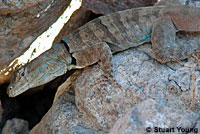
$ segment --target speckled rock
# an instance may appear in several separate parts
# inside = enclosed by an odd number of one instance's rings
[[[91,121],[85,118],[82,113],[79,112],[75,105],[75,99],[74,92],[72,88],[71,82],[67,82],[60,86],[59,88],[56,96],[53,105],[49,111],[43,118],[40,123],[35,126],[31,131],[30,133],[33,134],[48,134],[52,133],[61,134],[105,134],[104,132],[100,131],[97,130],[95,126],[91,123]]]
[[[197,87],[198,79],[191,79],[191,81],[186,80],[191,76],[191,73],[184,73],[184,68],[188,67],[189,71],[196,70],[196,78],[199,78],[198,67],[196,60],[192,57],[187,60],[165,64],[161,64],[153,59],[151,44],[146,44],[136,48],[130,49],[126,51],[116,54],[113,59],[114,67],[114,78],[121,87],[121,89],[115,84],[102,76],[102,71],[98,64],[83,70],[83,72],[78,75],[76,79],[70,80],[69,78],[62,86],[62,90],[58,89],[53,106],[51,109],[42,120],[32,131],[40,130],[39,132],[48,128],[62,132],[71,132],[75,130],[69,128],[59,124],[68,124],[71,122],[73,127],[75,122],[78,123],[83,121],[82,126],[86,126],[90,128],[108,133],[118,119],[125,116],[130,109],[135,106],[141,104],[140,108],[143,109],[153,106],[151,110],[154,111],[151,115],[156,119],[161,117],[156,113],[160,110],[155,108],[158,106],[169,111],[169,114],[163,111],[162,115],[166,118],[172,116],[177,119],[181,118],[192,127],[200,116],[199,111],[200,111],[199,102],[199,89],[195,88],[195,93],[193,87]],[[74,107],[78,111],[68,111],[68,102],[66,105],[67,95],[68,90],[75,90],[75,103]],[[172,79],[176,80],[178,85],[179,83],[191,85],[190,82],[195,84],[192,86],[186,86],[184,90],[177,89],[177,87],[171,84]],[[143,122],[148,121],[150,117],[147,119],[143,113]],[[142,103],[148,99],[153,100],[148,103]],[[159,125],[159,121],[154,123],[154,125]],[[142,124],[140,127],[145,128],[146,126]],[[168,122],[173,122],[171,117]],[[72,115],[70,116],[64,115],[68,113]],[[142,133],[144,130],[138,131],[138,133]],[[164,123],[165,119],[159,120]],[[77,120],[68,119],[68,117],[72,118]],[[182,76],[186,75],[182,78],[176,76]],[[79,113],[82,115],[78,117]],[[180,91],[176,94],[178,90]],[[186,114],[181,115],[182,113]]]
[[[156,3],[155,4],[156,6],[165,5],[171,5],[180,4],[178,5],[182,4],[180,5],[186,5],[186,2],[188,2],[188,0],[160,0]]]
[[[155,6],[164,5],[174,5],[176,4],[181,5],[179,4],[184,5],[191,6],[200,7],[200,1],[198,0],[159,0],[158,2],[154,4]]]
[[[44,0],[29,0],[23,1],[25,0],[20,1],[18,0],[14,1],[10,0],[1,0],[0,3],[0,14],[7,15],[7,14],[16,13],[25,9],[33,6],[41,2],[46,1]]]
[[[187,133],[190,134],[195,134],[193,133],[199,134],[200,132],[200,120],[198,120],[195,126],[196,127],[192,127],[194,128],[189,132]]]
[[[186,129],[190,128],[194,128],[195,124],[197,121],[199,117],[198,115],[186,110],[180,110],[172,109],[169,107],[161,105],[157,103],[152,99],[148,99],[134,107],[123,117],[117,121],[109,134],[142,134],[149,133],[153,134],[160,133],[158,134],[165,133],[174,133],[172,134],[186,132]],[[191,130],[192,132],[195,131],[196,133],[196,130]]]
[[[143,45],[136,50],[134,49],[123,52],[118,54],[114,56],[115,79],[121,86],[123,90],[120,90],[114,85],[108,81],[105,81],[108,83],[97,82],[101,77],[101,70],[96,66],[83,71],[83,73],[77,78],[75,86],[76,98],[76,102],[78,109],[90,118],[95,122],[99,123],[99,129],[103,129],[105,131],[109,130],[112,126],[114,122],[124,114],[125,110],[139,103],[147,98],[151,98],[160,104],[165,106],[169,106],[173,109],[185,110],[188,109],[194,112],[198,112],[200,110],[199,106],[200,102],[199,103],[200,95],[199,97],[198,79],[188,80],[190,81],[184,81],[181,74],[184,74],[186,78],[191,78],[191,73],[185,73],[182,71],[176,72],[180,69],[186,68],[178,63],[169,63],[174,65],[173,66],[163,65],[157,62],[150,56],[151,52],[150,45]],[[186,85],[191,85],[191,82],[195,84],[189,87],[183,91],[175,88],[180,86],[172,87],[171,85],[172,79],[171,77],[175,74],[181,77],[177,81],[181,83],[185,82]],[[190,63],[186,61],[185,65],[189,64],[194,67],[193,69],[198,69],[194,66],[198,66],[197,65],[192,57]],[[200,76],[197,70],[195,76],[197,78]],[[180,90],[179,95],[173,93],[178,90]],[[188,68],[191,72],[192,72],[192,68]]]
[[[114,65],[115,71],[114,75],[117,82],[119,83],[123,90],[120,89],[114,84],[109,81],[101,82],[102,72],[98,65],[83,71],[83,73],[77,78],[75,86],[76,102],[78,109],[90,118],[92,118],[93,122],[99,124],[99,129],[103,129],[104,131],[108,131],[112,126],[116,120],[122,116],[126,111],[128,109],[139,103],[143,100],[148,96],[156,97],[159,99],[163,99],[163,90],[159,90],[164,87],[167,80],[167,75],[162,74],[170,73],[171,69],[163,67],[156,63],[147,55],[145,53],[134,50],[128,50],[128,51],[120,53],[114,56]],[[160,81],[161,78],[164,81]],[[159,67],[161,69],[156,69]]]
[[[28,123],[27,121],[20,119],[15,118],[11,120],[9,120],[7,121],[5,127],[3,129],[2,134],[29,134]]]

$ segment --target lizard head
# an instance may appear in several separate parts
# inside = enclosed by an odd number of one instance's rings
[[[61,62],[60,63],[56,63],[56,65],[52,63],[53,64],[35,64],[31,63],[26,65],[20,69],[14,72],[14,73],[10,81],[10,83],[7,89],[7,93],[9,96],[10,97],[14,97],[21,94],[26,91],[32,88],[34,88],[45,84],[49,82],[59,76],[62,75],[68,71],[70,66],[71,60],[69,56],[69,60],[65,60],[70,63],[69,64],[65,64]]]
[[[9,97],[13,97],[18,95],[22,93],[27,90],[27,89],[29,85],[29,84],[28,80],[26,76],[27,76],[27,71],[26,73],[25,67],[23,67],[17,71],[15,71],[11,79],[10,83],[8,87],[7,92],[9,96]]]
[[[59,45],[61,46],[57,47],[58,45],[41,55],[36,59],[27,64],[20,69],[14,72],[10,81],[10,83],[7,89],[7,93],[10,97],[14,97],[21,94],[26,91],[32,88],[40,86],[45,84],[49,82],[57,77],[62,75],[68,71],[69,70],[71,70],[72,62],[72,58],[70,54],[65,48],[64,45]]]
[[[14,97],[21,94],[26,91],[32,88],[34,88],[45,84],[49,82],[59,76],[64,74],[65,73],[69,70],[70,70],[71,61],[71,57],[68,57],[68,60],[65,61],[69,63],[67,64],[66,62],[66,64],[62,62],[55,63],[47,64],[42,64],[36,63],[38,64],[31,63],[26,65],[20,69],[14,72],[14,73],[10,81],[10,83],[7,89],[7,93],[9,96],[10,97]]]

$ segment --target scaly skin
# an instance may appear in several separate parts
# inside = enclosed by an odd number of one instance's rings
[[[8,93],[10,97],[16,96],[31,88],[44,84],[58,76],[73,68],[83,68],[98,62],[100,62],[105,73],[108,77],[112,78],[112,53],[114,53],[125,50],[132,47],[136,47],[147,42],[151,42],[154,55],[155,55],[155,59],[162,63],[184,59],[190,57],[195,50],[199,49],[199,42],[194,43],[189,45],[181,44],[175,40],[177,31],[200,31],[200,9],[198,8],[179,5],[174,6],[169,6],[146,7],[140,8],[130,9],[118,12],[98,18],[86,24],[73,33],[66,37],[64,40],[69,48],[68,51],[60,51],[52,49],[46,52],[35,60],[16,72],[8,88]],[[63,63],[62,65],[57,66],[60,59],[60,55],[71,60],[66,60],[62,59]],[[52,73],[47,69],[42,69],[48,63],[51,68]],[[56,58],[46,58],[51,56],[51,52],[55,53]],[[76,64],[72,64],[71,58],[75,58]],[[58,67],[62,71],[57,73]]]
[[[61,44],[57,44],[54,46],[52,48],[41,55],[35,60],[27,64],[16,72],[14,72],[14,74],[12,78],[11,83],[17,87],[21,87],[20,88],[16,88],[15,92],[11,92],[14,90],[10,90],[9,92],[11,96],[14,95],[16,94],[14,93],[20,94],[24,92],[25,91],[20,89],[27,89],[39,86],[44,84],[67,72],[68,68],[71,64],[72,63],[72,59],[70,55],[67,51],[64,45],[65,44],[59,43]],[[35,79],[29,79],[30,77]],[[51,76],[50,78],[47,76]],[[12,84],[9,85],[12,86]],[[16,81],[17,83],[14,82]]]

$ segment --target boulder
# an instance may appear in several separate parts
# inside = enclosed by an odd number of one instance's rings
[[[10,74],[15,70],[12,67],[12,65],[9,69],[8,66],[12,61],[14,59],[23,53],[36,38],[47,29],[50,25],[54,23],[57,19],[63,12],[69,4],[71,0],[59,0],[55,1],[49,0],[45,0],[29,1],[31,0],[23,1],[16,1],[2,0],[4,1],[0,1],[0,26],[1,24],[0,31],[0,83],[4,83],[4,82],[9,80],[11,76],[11,75],[6,75],[9,74],[5,72],[10,72]],[[16,62],[13,66],[17,65],[17,63]]]

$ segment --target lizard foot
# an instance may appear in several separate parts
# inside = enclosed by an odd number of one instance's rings
[[[112,88],[113,88],[117,91],[118,90],[122,91],[122,88],[117,82],[114,78],[112,74],[113,73],[105,73],[105,71],[100,69],[101,73],[101,75],[97,78],[93,84],[89,85],[90,88],[98,86],[100,90],[100,95],[104,93],[102,92],[107,89],[104,87],[109,87],[112,86]]]

